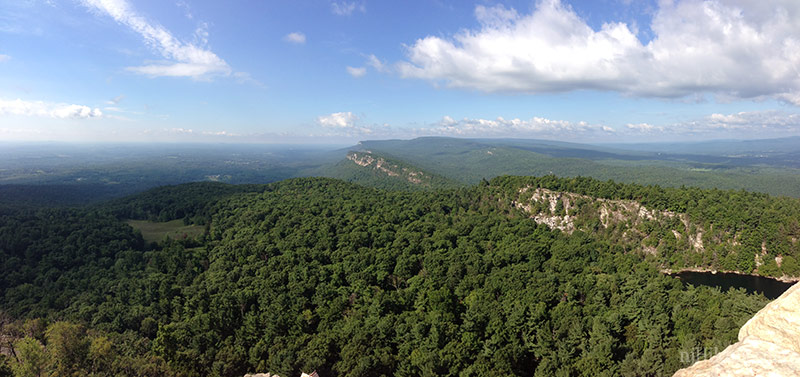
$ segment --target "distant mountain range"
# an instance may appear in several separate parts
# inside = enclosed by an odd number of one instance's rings
[[[587,176],[604,180],[611,179],[615,181],[666,186],[695,186],[704,188],[739,189],[769,193],[775,195],[800,196],[800,138],[748,141],[727,141],[696,143],[668,144],[593,145],[543,140],[497,139],[468,139],[426,137],[410,140],[363,141],[347,150],[390,156],[397,162],[464,184],[471,184],[500,175],[528,175]],[[328,177],[342,178],[332,169]]]
[[[727,140],[690,143],[612,144],[597,145],[545,140],[519,139],[470,139],[435,137],[423,137],[410,140],[368,140],[346,148],[335,147],[216,144],[161,144],[81,145],[52,143],[46,144],[4,144],[0,154],[0,204],[25,206],[48,205],[74,206],[120,197],[158,186],[201,181],[215,181],[227,183],[267,183],[294,177],[324,176],[384,189],[401,190],[424,190],[469,185],[501,175],[541,176],[551,174],[564,177],[584,176],[622,182],[676,187],[683,186],[754,191],[778,195],[800,197],[800,141],[799,137],[759,140]]]

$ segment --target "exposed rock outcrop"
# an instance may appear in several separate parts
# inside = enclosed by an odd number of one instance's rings
[[[635,233],[639,233],[639,238],[646,238],[650,235],[636,227],[645,222],[666,223],[673,219],[680,220],[675,221],[677,228],[671,229],[672,233],[677,240],[682,240],[686,234],[689,241],[688,246],[699,252],[704,251],[703,239],[703,228],[698,224],[691,224],[687,214],[650,209],[633,200],[615,200],[599,198],[573,193],[555,191],[543,188],[524,187],[519,190],[517,198],[512,201],[513,206],[519,208],[528,213],[533,220],[548,227],[570,233],[576,230],[584,230],[577,224],[583,220],[594,218],[598,219],[604,230],[621,225],[619,236],[626,240]],[[655,251],[655,247],[643,248],[644,251]]]
[[[740,376],[800,376],[800,283],[793,286],[782,295],[762,309],[741,328],[738,337],[739,341],[710,359],[698,362],[690,367],[678,371],[673,377]]]
[[[407,167],[403,167],[395,163],[388,161],[382,157],[373,155],[370,151],[358,152],[350,151],[345,158],[360,166],[370,168],[392,177],[398,177],[403,178],[409,182],[418,185],[426,183],[431,179],[426,174],[421,171],[414,170]]]

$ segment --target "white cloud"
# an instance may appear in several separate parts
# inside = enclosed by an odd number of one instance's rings
[[[116,105],[120,103],[125,97],[125,95],[119,95],[107,101],[106,100],[106,104],[112,105]]]
[[[796,106],[800,106],[800,91],[794,91],[796,92],[786,93],[781,93],[776,95],[776,98],[784,102],[795,105]]]
[[[381,72],[387,72],[390,70],[389,69],[385,63],[378,58],[373,54],[372,54],[368,56],[367,60],[367,64],[373,67],[376,71]]]
[[[43,131],[39,129],[17,128],[0,128],[0,134],[4,134],[10,136],[29,135],[39,135],[43,134]]]
[[[573,122],[564,120],[556,120],[540,117],[533,117],[529,119],[507,119],[501,116],[494,119],[472,118],[455,119],[450,116],[445,116],[439,121],[429,126],[410,129],[404,134],[393,135],[400,137],[434,135],[468,137],[504,137],[537,138],[542,137],[563,140],[582,140],[586,141],[611,140],[626,140],[653,141],[656,136],[665,140],[684,140],[688,138],[717,139],[721,129],[725,131],[726,137],[746,139],[780,137],[800,135],[800,114],[774,110],[721,114],[717,113],[688,121],[668,124],[628,123],[616,128],[606,124],[590,124],[584,121]]]
[[[245,72],[234,72],[232,76],[234,77],[237,83],[244,84],[249,84],[253,85],[257,87],[263,88],[267,87],[263,83],[256,79],[252,77],[249,73]]]
[[[0,54],[0,62],[3,62],[8,61],[12,58],[8,55],[2,54]]]
[[[724,129],[757,132],[766,132],[793,131],[795,134],[800,133],[800,114],[772,110],[766,111],[740,112],[732,114],[722,114],[716,113],[711,115],[700,121],[690,122],[683,126],[695,131],[702,130],[713,130]]]
[[[83,0],[84,4],[90,8],[110,16],[117,22],[130,28],[142,36],[147,44],[158,51],[167,60],[137,67],[129,67],[128,71],[155,77],[163,76],[184,77],[191,77],[197,79],[203,79],[213,75],[230,75],[232,71],[228,64],[211,51],[204,47],[207,36],[203,23],[194,35],[199,44],[183,42],[174,37],[169,31],[160,25],[150,22],[136,12],[126,0]]]
[[[363,77],[366,73],[366,68],[362,67],[355,67],[347,66],[346,69],[349,74],[354,77],[357,78]]]
[[[288,34],[284,37],[285,41],[296,44],[304,44],[306,41],[306,35],[300,32],[293,32]]]
[[[194,17],[190,7],[186,2],[182,0],[178,0],[176,3],[176,6],[184,10],[184,14],[187,19],[193,19]]]
[[[317,121],[321,126],[329,128],[350,128],[354,127],[356,121],[359,120],[358,116],[350,112],[339,112],[317,117]]]
[[[208,24],[205,22],[201,22],[195,30],[194,37],[195,43],[204,46],[208,44],[209,33],[208,30]]]
[[[746,139],[778,137],[800,135],[800,114],[774,110],[755,111],[726,114],[715,113],[701,118],[682,122],[657,126],[648,123],[628,124],[624,125],[630,136],[652,134],[657,134],[674,138],[699,137],[706,139],[718,138],[722,129],[726,137]]]
[[[357,10],[363,13],[367,12],[364,3],[358,3],[354,1],[335,1],[331,3],[331,9],[334,14],[341,16],[350,16],[353,12]]]
[[[103,116],[102,111],[98,108],[92,108],[84,105],[47,103],[40,101],[24,101],[20,99],[12,100],[4,100],[0,99],[0,115],[34,116],[61,119],[78,119],[97,118]]]
[[[617,91],[628,95],[676,98],[699,93],[709,93],[736,98],[761,98],[767,96],[800,105],[800,25],[800,3],[794,0],[759,2],[740,0],[685,0],[661,1],[650,25],[654,38],[645,44],[636,37],[636,27],[611,21],[594,30],[568,6],[557,0],[540,0],[531,14],[522,15],[500,5],[492,7],[478,6],[474,13],[481,26],[474,30],[465,30],[451,37],[427,36],[407,46],[407,60],[396,66],[403,77],[424,79],[456,88],[475,89],[488,92],[537,93],[588,89]]]
[[[201,133],[202,135],[211,136],[221,136],[232,137],[241,136],[240,134],[228,132],[229,131],[222,130],[224,131],[202,131]]]
[[[457,120],[449,116],[444,116],[442,120],[428,128],[418,129],[417,133],[428,134],[461,136],[482,137],[518,137],[541,136],[567,136],[577,134],[589,134],[607,130],[601,126],[591,125],[585,122],[573,122],[536,117],[526,120],[515,118],[510,120],[499,116],[495,119],[467,118]]]
[[[330,136],[341,136],[345,135],[349,136],[373,134],[374,128],[379,127],[384,129],[388,129],[388,125],[377,126],[373,125],[363,125],[360,118],[356,115],[350,112],[339,112],[317,117],[317,123],[324,128],[332,129],[336,132]]]
[[[174,134],[194,134],[194,131],[191,129],[181,128],[175,127],[177,128],[164,129],[163,131],[167,133]]]
[[[641,132],[645,132],[662,131],[665,130],[661,127],[656,126],[646,123],[642,123],[632,124],[631,123],[624,125],[627,129],[636,131]]]

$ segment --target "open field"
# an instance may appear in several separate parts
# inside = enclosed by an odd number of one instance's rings
[[[204,230],[203,226],[193,225],[184,225],[183,220],[174,220],[166,222],[155,222],[139,220],[129,220],[125,222],[135,229],[140,231],[143,237],[146,242],[161,242],[165,237],[169,237],[173,239],[178,239],[193,238],[202,235]]]

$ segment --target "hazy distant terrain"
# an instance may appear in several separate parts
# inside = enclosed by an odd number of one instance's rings
[[[409,140],[364,141],[355,149],[384,153],[440,175],[468,184],[500,175],[528,175],[587,176],[603,180],[612,179],[616,181],[667,186],[695,186],[705,188],[742,189],[779,195],[800,196],[800,171],[797,167],[800,160],[792,146],[800,143],[798,138],[753,141],[705,143],[701,144],[637,144],[604,146],[537,140],[428,138]],[[704,153],[690,153],[693,149]]]
[[[159,186],[202,181],[233,183],[267,183],[294,177],[321,176],[341,179],[377,188],[408,190],[443,188],[471,184],[500,175],[529,175],[586,176],[604,180],[667,186],[693,186],[705,188],[741,189],[779,195],[800,196],[800,138],[692,143],[593,145],[541,140],[503,139],[464,139],[427,137],[408,140],[363,141],[354,146],[292,146],[236,144],[121,144],[5,143],[0,150],[0,201],[7,205],[80,205],[123,196]],[[360,165],[348,157],[348,152],[358,152],[375,162]],[[424,179],[418,182],[407,173],[420,174]],[[386,170],[391,164],[398,172]]]
[[[222,182],[235,184],[248,183],[268,183],[296,176],[299,171],[340,160],[339,154],[329,154],[336,147],[251,145],[241,144],[101,144],[26,143],[1,145],[0,151],[0,201],[6,204],[35,205],[77,205],[119,197],[159,186],[202,181]]]

